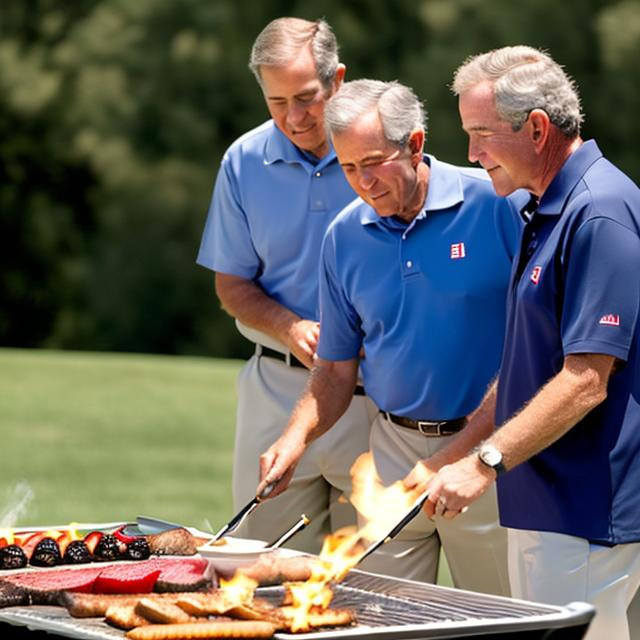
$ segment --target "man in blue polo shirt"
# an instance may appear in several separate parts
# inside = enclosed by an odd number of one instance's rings
[[[327,22],[282,18],[272,21],[256,38],[249,63],[263,92],[272,119],[241,137],[226,152],[219,170],[197,262],[215,272],[216,291],[224,308],[236,319],[239,330],[256,344],[255,354],[241,371],[238,381],[238,403],[233,472],[233,498],[236,511],[254,497],[258,479],[260,454],[280,435],[298,396],[304,388],[315,356],[318,328],[318,264],[322,238],[333,217],[356,196],[345,179],[324,129],[323,112],[325,103],[341,83],[346,69],[338,60],[336,40]],[[355,521],[355,512],[340,496],[350,491],[349,469],[355,458],[368,448],[369,427],[376,408],[361,394],[355,397],[336,431],[316,443],[302,460],[288,496],[261,505],[236,533],[250,538],[273,539],[305,513],[313,523],[293,540],[296,548],[317,553],[325,534]]]
[[[430,483],[430,511],[451,510],[452,517],[492,485],[497,475],[501,523],[509,528],[509,570],[513,596],[559,604],[582,599],[594,603],[597,612],[587,638],[629,639],[626,611],[640,583],[640,352],[638,348],[640,295],[640,189],[603,157],[595,142],[580,139],[581,107],[574,83],[548,55],[526,46],[502,48],[473,58],[458,69],[454,83],[464,130],[469,134],[469,158],[486,168],[499,195],[524,186],[532,196],[519,255],[514,263],[509,298],[504,354],[498,384],[488,393],[479,416],[460,435],[470,441],[487,438],[477,452],[443,468]]]
[[[320,282],[321,328],[317,361],[308,390],[302,397],[283,437],[262,457],[263,481],[278,479],[292,467],[308,442],[331,427],[347,405],[360,366],[365,389],[382,411],[372,425],[371,448],[377,472],[385,486],[404,479],[419,459],[435,454],[464,425],[465,417],[475,409],[497,371],[502,348],[507,281],[521,226],[517,210],[506,199],[496,197],[485,171],[455,167],[424,154],[424,110],[412,90],[399,84],[362,80],[344,84],[325,109],[325,118],[340,162],[349,181],[360,197],[339,215],[329,229],[323,245]],[[418,518],[361,566],[372,571],[431,582],[436,580],[439,551],[443,546],[455,585],[463,588],[507,595],[506,534],[498,525],[495,495],[489,492],[458,520]]]

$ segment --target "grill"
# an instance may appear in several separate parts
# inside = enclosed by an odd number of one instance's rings
[[[515,637],[530,640],[578,640],[583,637],[594,614],[593,606],[583,603],[573,603],[565,607],[552,606],[430,585],[356,571],[352,571],[345,580],[334,588],[333,606],[353,609],[356,613],[358,624],[352,627],[330,629],[304,634],[276,633],[276,640],[344,640],[364,638],[368,640],[402,640],[412,638],[438,639],[451,638],[492,638],[504,640]],[[79,640],[106,640],[121,639],[124,634],[95,619],[74,619],[67,614],[65,609],[54,607],[14,607],[0,611],[0,634],[7,629],[8,623]],[[283,587],[265,587],[258,589],[257,594],[274,602],[281,602]],[[24,633],[30,640],[34,634]]]

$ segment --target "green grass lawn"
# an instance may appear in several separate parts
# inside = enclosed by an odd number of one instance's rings
[[[230,484],[235,408],[235,378],[242,362],[199,358],[0,349],[0,520],[17,490],[28,486],[34,496],[15,524],[32,525],[128,520],[142,513],[202,528],[207,519],[215,529],[231,516]]]

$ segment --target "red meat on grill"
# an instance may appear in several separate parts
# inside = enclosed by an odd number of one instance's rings
[[[190,558],[155,557],[148,560],[129,563],[119,563],[107,566],[90,566],[74,569],[58,568],[39,570],[30,569],[2,576],[3,584],[19,588],[18,592],[7,587],[0,589],[0,606],[11,606],[15,601],[17,593],[21,594],[22,599],[27,598],[30,604],[56,604],[63,591],[79,592],[114,593],[143,593],[153,591],[193,591],[208,587],[212,582],[204,576],[208,565],[206,560],[198,557]]]

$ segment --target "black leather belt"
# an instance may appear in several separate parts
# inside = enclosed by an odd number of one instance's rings
[[[306,369],[305,365],[292,354],[290,352],[284,353],[278,351],[262,345],[258,344],[256,346],[256,355],[259,357],[267,357],[279,360],[291,367],[304,368]],[[356,385],[354,392],[354,396],[365,396],[366,394],[363,385]]]
[[[385,411],[381,411],[387,420],[397,425],[418,431],[425,436],[430,437],[436,437],[452,435],[463,429],[467,421],[466,417],[459,418],[451,420],[438,421],[416,420],[395,415]]]

